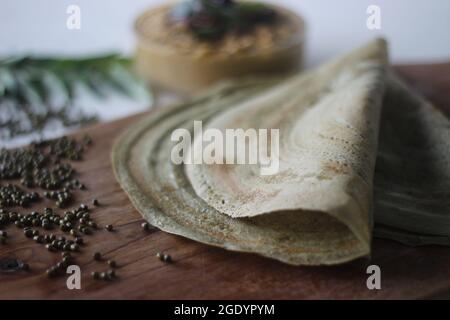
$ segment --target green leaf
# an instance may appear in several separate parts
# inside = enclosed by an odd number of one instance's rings
[[[1,92],[0,97],[7,93],[6,92],[6,91],[10,91],[12,92],[16,90],[17,86],[17,84],[13,74],[7,67],[2,67],[4,68],[0,68],[0,84],[1,88],[0,90]]]
[[[97,97],[97,98],[104,99],[108,96],[105,92],[105,84],[102,80],[101,74],[95,73],[91,73],[91,74],[86,72],[85,74],[80,75],[80,76],[79,80],[82,86],[89,92]]]
[[[67,91],[71,89],[66,87],[66,82],[65,84],[64,79],[62,79],[56,74],[51,70],[43,70],[43,75],[42,79],[45,86],[49,92],[54,92],[59,94],[62,98],[64,102],[64,103],[68,103],[69,101],[73,99],[73,97],[69,91]]]
[[[119,64],[115,64],[111,66],[109,71],[109,75],[113,85],[121,92],[125,95],[133,98],[140,101],[147,102],[151,101],[151,96],[146,84],[141,80],[134,76],[123,66]]]
[[[22,70],[15,74],[17,80],[18,86],[18,94],[23,98],[25,103],[27,103],[32,106],[37,106],[42,105],[44,101],[42,97],[41,93],[37,85],[32,81],[30,73],[24,70]]]

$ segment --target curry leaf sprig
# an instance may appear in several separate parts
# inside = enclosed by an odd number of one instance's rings
[[[96,120],[96,116],[88,115],[76,106],[75,101],[79,90],[84,90],[100,98],[104,98],[113,91],[134,99],[149,99],[149,94],[144,83],[134,76],[130,69],[131,60],[115,54],[77,59],[67,58],[54,58],[16,57],[0,60],[0,136],[14,136],[43,130],[50,121],[59,121],[64,127],[82,124]]]

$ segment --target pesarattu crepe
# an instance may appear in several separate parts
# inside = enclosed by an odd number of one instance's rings
[[[376,235],[398,240],[411,244],[446,242],[450,229],[443,226],[436,230],[431,221],[428,228],[406,221],[410,215],[414,221],[433,219],[448,221],[448,196],[449,166],[448,155],[439,145],[429,148],[435,142],[449,141],[449,121],[387,72],[386,43],[382,40],[377,40],[317,69],[281,82],[266,80],[241,80],[225,84],[187,103],[157,110],[124,133],[114,146],[112,157],[115,175],[134,205],[150,223],[165,231],[231,250],[253,252],[294,265],[337,264],[370,255],[375,206]],[[258,176],[255,165],[194,165],[174,164],[171,160],[171,151],[175,145],[170,136],[175,129],[184,128],[194,135],[194,120],[203,122],[204,127],[219,128],[280,128],[280,170],[276,175]],[[411,186],[401,176],[403,153],[414,147],[417,164],[424,172]],[[415,125],[421,136],[428,137],[416,145],[410,127]],[[446,173],[437,180],[428,175],[424,184],[423,176],[434,170]],[[412,175],[416,168],[412,164],[404,176]],[[430,187],[437,192],[429,197]],[[429,169],[424,157],[431,160]],[[434,115],[422,117],[430,112]],[[414,115],[408,115],[411,108]]]
[[[374,187],[374,207],[376,227],[374,231],[375,236],[396,240],[409,245],[420,245],[431,244],[450,245],[450,121],[445,115],[416,93],[411,90],[390,72],[387,81],[387,88],[384,100],[380,128],[379,145],[376,164]]]

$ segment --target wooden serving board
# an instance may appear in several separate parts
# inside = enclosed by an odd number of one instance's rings
[[[294,267],[252,254],[238,253],[208,246],[154,229],[146,232],[139,226],[143,221],[115,180],[110,164],[110,152],[115,138],[125,129],[144,115],[140,114],[114,122],[94,126],[75,134],[79,136],[89,133],[94,142],[85,155],[85,160],[74,165],[79,170],[79,179],[86,184],[88,190],[78,194],[77,202],[90,204],[92,199],[97,198],[102,205],[92,212],[92,216],[100,225],[111,224],[115,226],[115,232],[100,231],[84,238],[88,243],[76,257],[76,262],[81,268],[82,273],[81,290],[68,290],[65,276],[53,279],[46,278],[45,270],[60,259],[60,254],[50,253],[46,249],[23,236],[22,231],[12,226],[7,228],[9,235],[8,244],[0,246],[0,259],[16,258],[29,263],[31,270],[0,274],[0,299],[218,299],[364,299],[441,298],[450,297],[450,247],[429,246],[417,248],[407,247],[392,241],[374,239],[372,261],[364,260],[333,267]],[[399,73],[440,107],[450,116],[450,63],[437,65],[401,66],[396,68]],[[111,282],[96,281],[91,278],[90,273],[95,270],[107,270],[106,263],[93,260],[92,254],[99,250],[105,257],[116,260],[119,266],[117,270],[118,279]],[[370,263],[381,267],[381,290],[368,290],[366,286],[366,268]],[[159,251],[165,251],[173,257],[175,263],[165,264],[154,256]],[[43,201],[42,207],[49,205]]]

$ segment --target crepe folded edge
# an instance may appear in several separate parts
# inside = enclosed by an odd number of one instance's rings
[[[314,195],[315,199],[306,200],[299,194],[296,200],[290,200],[297,195],[290,193],[285,199],[281,198],[263,208],[261,199],[256,199],[254,205],[248,205],[247,198],[242,198],[242,192],[236,191],[235,195],[229,193],[235,192],[234,188],[222,188],[224,181],[232,179],[221,174],[216,177],[208,174],[208,170],[198,169],[205,165],[192,165],[186,166],[186,173],[197,195],[208,204],[220,212],[236,219],[245,218],[254,218],[261,215],[276,215],[281,212],[297,210],[299,215],[306,211],[336,219],[348,228],[360,242],[361,248],[349,256],[349,261],[360,256],[370,256],[373,222],[373,177],[377,152],[378,133],[380,117],[385,86],[385,75],[388,63],[387,52],[387,42],[383,39],[378,39],[344,56],[325,64],[317,69],[289,81],[294,84],[294,89],[301,90],[304,83],[302,80],[314,77],[333,77],[358,63],[369,63],[376,64],[375,68],[368,71],[372,73],[371,86],[366,89],[355,104],[360,110],[354,111],[363,117],[368,117],[368,119],[357,119],[357,122],[372,122],[371,131],[368,138],[374,143],[368,150],[370,159],[359,158],[359,161],[369,161],[370,165],[359,165],[366,170],[364,182],[356,173],[342,184],[337,185],[343,188],[327,196],[327,189],[323,190],[324,196],[319,191]],[[356,188],[367,188],[366,192],[361,196]],[[325,256],[322,264],[328,264]],[[242,113],[248,112],[244,105]],[[270,92],[265,94],[270,100]],[[358,143],[365,144],[365,140]],[[276,87],[274,90],[283,90]],[[229,168],[223,171],[230,172]],[[262,185],[261,190],[267,186]],[[218,117],[224,117],[220,113]],[[266,99],[258,97],[262,100]]]

